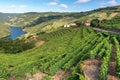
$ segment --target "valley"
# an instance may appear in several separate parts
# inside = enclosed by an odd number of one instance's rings
[[[8,18],[8,14],[4,16],[5,20],[0,17],[0,30],[1,28],[0,35],[1,39],[0,40],[0,80],[120,80],[120,6],[115,6],[111,7],[101,8],[85,12],[66,13],[54,12],[47,12],[43,13],[31,12],[27,13],[13,14]],[[15,28],[18,28],[25,31],[22,36],[16,37],[12,40],[13,39],[7,39],[1,38],[11,34],[9,26],[18,26]],[[20,32],[16,30],[15,35]]]

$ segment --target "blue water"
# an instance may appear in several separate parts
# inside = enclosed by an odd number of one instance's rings
[[[16,27],[10,27],[11,34],[5,38],[11,39],[15,39],[20,36],[26,33],[26,32],[23,31],[22,28]]]

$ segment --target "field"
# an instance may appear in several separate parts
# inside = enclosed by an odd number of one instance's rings
[[[94,77],[90,77],[86,74],[84,69],[87,64],[81,65],[87,60],[91,61],[90,64],[93,61],[98,61],[99,65],[97,68],[99,70],[97,76],[95,73],[91,75],[96,75],[98,80],[106,80],[110,77],[107,76],[113,76],[116,78],[120,77],[120,57],[119,59],[120,53],[120,48],[119,41],[115,36],[105,35],[104,35],[100,32],[95,32],[92,28],[88,27],[82,27],[78,28],[68,28],[60,29],[60,30],[45,34],[40,34],[39,37],[39,41],[38,39],[36,43],[42,41],[44,41],[44,43],[32,49],[25,51],[21,53],[15,54],[4,53],[4,51],[0,50],[0,80],[7,80],[12,78],[12,79],[16,80],[29,79],[36,80],[34,75],[40,73],[38,76],[42,75],[42,79],[39,80],[58,80],[61,78],[60,75],[62,76],[62,79],[67,80],[87,80],[87,78],[91,78],[95,79]],[[111,69],[114,70],[114,74],[111,74],[110,66],[111,66],[111,62],[112,63],[116,64]],[[89,63],[88,68],[90,66],[91,66]],[[29,75],[33,75],[33,77],[31,76]],[[57,74],[57,78],[55,77]]]

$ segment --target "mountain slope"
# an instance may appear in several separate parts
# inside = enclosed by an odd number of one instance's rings
[[[13,17],[19,15],[15,13],[0,13],[0,23],[6,22],[8,20]]]
[[[120,6],[112,6],[114,7],[109,7],[96,9],[91,11],[86,12],[74,13],[65,13],[51,12],[39,13],[33,12],[20,14],[12,17],[13,18],[9,18],[5,17],[5,19],[9,19],[6,23],[6,20],[4,24],[7,25],[11,25],[20,27],[24,28],[24,30],[30,33],[37,33],[35,32],[39,33],[43,31],[46,32],[50,32],[58,29],[64,25],[65,24],[77,21],[79,22],[80,21],[84,22],[84,21],[88,20],[92,21],[90,20],[97,18],[101,21],[105,19],[107,20],[111,20],[111,19],[115,18],[115,17],[120,15]],[[108,25],[106,24],[100,24],[104,26],[104,25]],[[115,24],[118,25],[119,27],[119,24]]]
[[[6,25],[6,23],[7,21],[15,16],[19,15],[20,14],[10,13],[0,13],[0,37],[5,37],[5,36],[10,34],[9,28],[7,23]]]
[[[118,53],[112,53],[112,44],[108,42],[111,42],[112,40],[111,39],[116,42],[115,46],[118,46],[119,43],[117,38],[109,35],[108,34],[106,38],[101,32],[95,32],[92,28],[83,26],[83,27],[75,29],[73,28],[64,28],[57,31],[41,35],[38,35],[38,41],[37,43],[41,41],[41,40],[45,40],[43,45],[39,46],[36,47],[30,50],[28,50],[18,54],[7,54],[0,50],[0,60],[1,58],[0,65],[0,79],[4,79],[8,80],[11,78],[15,80],[30,79],[32,78],[32,74],[38,73],[45,74],[47,74],[45,76],[50,78],[53,80],[54,80],[54,77],[52,76],[58,75],[57,77],[62,74],[69,73],[64,79],[67,80],[76,80],[85,79],[85,77],[89,78],[84,72],[84,68],[87,66],[80,66],[83,62],[83,65],[91,66],[92,65],[98,64],[97,62],[93,63],[93,64],[91,62],[87,63],[84,63],[84,61],[89,60],[89,61],[96,60],[101,63],[98,67],[97,70],[99,70],[100,73],[97,75],[100,80],[110,80],[108,79],[107,79],[107,75],[115,76],[116,78],[116,75],[112,75],[111,75],[109,70],[108,67],[112,66],[108,63],[112,61],[111,54],[120,54]],[[119,56],[116,55],[117,59],[115,63],[120,64],[118,60],[119,60]],[[118,70],[117,69],[116,73],[119,73],[120,71]],[[119,51],[119,49],[117,49],[117,47],[114,48]],[[118,69],[120,65],[117,65],[117,67]],[[61,73],[57,74],[60,70]],[[120,75],[118,74],[117,74],[118,77]],[[92,74],[93,75],[97,73]],[[40,76],[40,75],[41,74],[37,75]],[[42,79],[44,78],[43,76]]]

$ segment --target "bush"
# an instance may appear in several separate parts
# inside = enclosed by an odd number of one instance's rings
[[[2,49],[7,53],[13,53],[13,54],[17,53],[30,49],[34,47],[34,42],[27,42],[26,44],[24,40],[20,40],[16,39],[18,40],[0,40],[0,49]]]
[[[98,27],[99,25],[99,20],[97,19],[93,19],[91,22],[91,26],[94,27]]]

